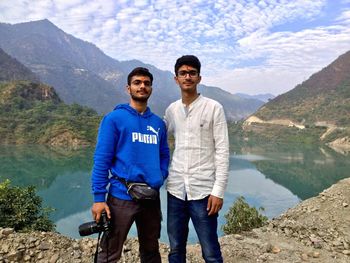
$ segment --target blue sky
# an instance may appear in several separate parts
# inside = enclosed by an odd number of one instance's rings
[[[350,50],[350,0],[296,0],[292,1],[282,0],[245,1],[241,0],[200,0],[188,1],[142,0],[136,1],[118,0],[0,0],[0,22],[15,23],[38,20],[46,18],[66,32],[96,45],[108,55],[119,60],[137,59],[162,69],[172,71],[175,60],[180,56],[186,54],[196,54],[202,62],[202,84],[217,86],[233,93],[240,92],[250,94],[268,93],[281,94],[293,88],[314,73],[325,67],[340,55]]]

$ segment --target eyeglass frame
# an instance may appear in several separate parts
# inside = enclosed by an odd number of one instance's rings
[[[190,78],[200,77],[199,76],[199,72],[196,70],[192,70],[188,71],[184,70],[181,70],[177,72],[176,76],[180,78],[185,78],[188,74]]]

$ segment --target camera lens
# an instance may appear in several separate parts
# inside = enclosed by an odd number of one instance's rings
[[[96,222],[94,221],[90,222],[88,222],[83,224],[79,226],[79,232],[80,236],[87,236],[98,232],[98,226]]]
[[[107,214],[104,210],[104,212],[102,212],[101,217],[99,223],[96,223],[95,221],[84,223],[79,226],[79,232],[80,236],[86,236],[97,233],[109,231],[110,227],[110,223],[107,216]]]

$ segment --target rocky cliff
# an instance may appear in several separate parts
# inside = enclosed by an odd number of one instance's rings
[[[350,262],[350,178],[341,181],[321,193],[316,197],[305,200],[279,217],[269,221],[268,225],[240,235],[230,235],[222,237],[220,241],[225,262],[230,263],[268,262],[275,263],[315,262],[322,263],[337,262],[341,263]],[[0,229],[0,262],[48,262],[52,263],[59,262],[92,262],[97,239],[87,238],[78,240],[65,237],[55,233],[17,233],[10,229]],[[123,262],[139,262],[137,254],[137,239],[130,239],[125,243]],[[188,262],[203,262],[199,245],[191,245],[187,247],[188,255]],[[169,249],[167,245],[161,244],[161,251],[163,262],[167,262],[167,254]]]

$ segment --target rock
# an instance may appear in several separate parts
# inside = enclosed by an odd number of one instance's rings
[[[73,245],[73,249],[76,250],[80,248],[79,244],[76,242],[74,242]]]
[[[235,239],[239,240],[243,240],[244,239],[242,235],[236,234],[233,235]]]
[[[259,256],[259,261],[257,262],[266,262],[269,258],[269,254],[265,253],[264,254]]]
[[[41,243],[39,247],[40,250],[49,250],[51,247],[50,243],[44,241],[44,242]]]
[[[5,243],[5,244],[2,245],[1,250],[2,253],[7,254],[9,251],[9,245]]]
[[[14,229],[12,228],[5,228],[3,229],[2,229],[1,233],[3,236],[7,236],[13,233],[14,233]]]
[[[53,255],[50,259],[49,263],[56,263],[57,262],[59,258],[59,254],[57,253]]]
[[[322,248],[322,241],[318,238],[313,235],[311,237],[310,235],[310,240],[311,242],[315,249],[316,248]]]
[[[29,237],[28,242],[29,243],[35,243],[37,240],[37,238],[33,237]]]
[[[271,252],[275,254],[279,253],[281,250],[279,247],[275,246],[274,247],[273,245],[272,250]]]
[[[7,258],[9,261],[20,262],[22,260],[23,256],[23,252],[21,251],[16,251],[9,253],[7,257]]]
[[[263,250],[268,253],[271,253],[273,248],[273,245],[270,243],[266,243],[268,244],[264,244],[264,249]]]
[[[308,261],[309,258],[307,254],[305,253],[304,252],[301,256],[301,259],[304,261]]]
[[[337,240],[335,241],[334,242],[333,240],[332,245],[337,247],[338,246],[343,246],[343,243],[341,241]]]

